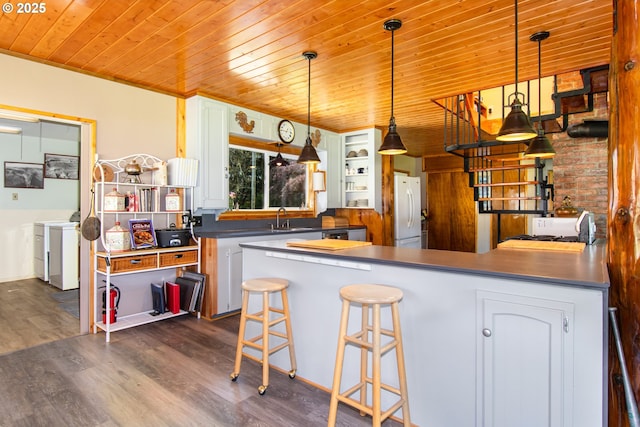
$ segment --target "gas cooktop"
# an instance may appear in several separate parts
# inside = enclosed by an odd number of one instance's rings
[[[523,235],[518,235],[506,238],[503,240],[524,240],[545,241],[549,241],[570,242],[579,242],[578,236],[565,236],[543,235],[531,235],[521,234]]]

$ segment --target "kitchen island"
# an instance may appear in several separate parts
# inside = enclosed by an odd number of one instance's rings
[[[299,377],[327,390],[331,387],[341,307],[339,287],[356,283],[374,283],[396,286],[405,292],[400,308],[408,383],[411,420],[416,425],[435,427],[464,426],[606,426],[607,309],[609,281],[605,261],[605,244],[590,245],[581,254],[511,249],[499,249],[483,254],[377,246],[331,251],[287,247],[286,240],[243,243],[243,279],[272,276],[290,280],[289,297]],[[353,353],[346,352],[343,384],[356,384],[358,357]],[[396,384],[393,351],[383,364],[383,381]],[[287,354],[281,352],[271,356],[270,363],[284,370],[289,370]]]
[[[349,240],[366,240],[366,228],[362,226],[352,226],[341,228],[324,228],[320,226],[297,226],[286,228],[256,227],[247,227],[243,228],[238,224],[230,228],[214,229],[197,229],[194,234],[201,239],[203,257],[201,265],[201,272],[208,275],[208,282],[204,297],[202,309],[202,315],[207,318],[220,316],[239,310],[241,306],[242,261],[242,250],[240,246],[242,242],[288,239],[319,239],[335,233],[347,235]]]

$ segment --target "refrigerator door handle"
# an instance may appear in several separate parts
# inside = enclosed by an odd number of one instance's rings
[[[409,214],[408,225],[409,227],[413,226],[414,222],[414,202],[413,193],[411,189],[408,189],[407,191],[409,206]]]

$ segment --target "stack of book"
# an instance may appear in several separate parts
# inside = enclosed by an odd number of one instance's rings
[[[176,314],[181,310],[188,312],[201,312],[202,300],[204,292],[206,276],[200,273],[185,271],[173,281],[166,281],[164,285],[152,284],[152,293],[154,304],[154,312],[151,314],[159,314],[163,313],[167,310]],[[162,298],[158,297],[161,292]]]
[[[153,187],[149,188],[139,188],[139,210],[145,212],[158,212],[161,210],[160,201],[160,193],[158,187]]]

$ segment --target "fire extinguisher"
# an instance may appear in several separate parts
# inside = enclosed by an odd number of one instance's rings
[[[109,295],[109,313],[110,311],[109,322],[111,324],[117,322],[117,310],[119,305],[120,297],[120,289],[112,284],[110,284]],[[102,294],[102,319],[103,323],[106,323],[106,288]]]

